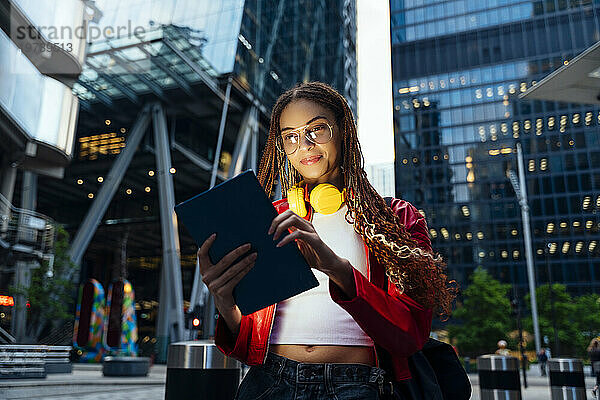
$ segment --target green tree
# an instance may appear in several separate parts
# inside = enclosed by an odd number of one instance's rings
[[[23,295],[29,303],[30,307],[27,312],[27,325],[26,336],[37,342],[48,330],[60,328],[66,326],[71,326],[74,319],[73,311],[74,297],[74,283],[67,278],[72,276],[76,266],[70,259],[68,254],[69,242],[69,233],[60,225],[55,226],[56,234],[54,245],[54,258],[52,266],[45,260],[41,263],[40,267],[32,270],[30,288],[15,287],[11,288],[13,293]]]
[[[464,297],[463,304],[456,309],[453,314],[453,319],[461,320],[462,324],[454,324],[447,326],[450,339],[456,339],[458,348],[461,354],[474,356],[492,353],[496,350],[497,340],[506,339],[506,333],[512,328],[511,307],[508,295],[512,285],[502,283],[495,279],[485,270],[480,267],[473,272],[470,278],[471,283],[463,293]]]
[[[563,355],[568,356],[573,356],[577,354],[582,354],[577,352],[577,344],[582,341],[576,317],[577,308],[571,296],[566,290],[566,286],[562,284],[556,283],[552,285],[552,302],[550,296],[550,285],[546,284],[536,287],[536,296],[538,308],[538,318],[541,337],[547,336],[553,356]],[[533,332],[531,314],[530,310],[527,316],[524,320],[524,325],[526,330]],[[559,347],[558,352],[555,346],[554,324],[557,327]],[[530,305],[530,296],[528,293],[525,297],[526,304]]]
[[[600,296],[597,294],[587,294],[575,298],[575,306],[574,319],[577,327],[578,335],[576,345],[576,350],[575,355],[579,357],[587,357],[586,350],[592,339],[600,335]]]

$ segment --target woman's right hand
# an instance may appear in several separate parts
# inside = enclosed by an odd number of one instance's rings
[[[208,252],[215,240],[217,234],[213,234],[203,243],[197,253],[199,264],[199,268],[203,281],[214,298],[215,306],[223,317],[232,332],[238,332],[241,319],[241,313],[234,300],[233,295],[233,290],[239,282],[255,264],[257,253],[255,252],[245,257],[235,264],[232,263],[241,256],[249,251],[251,247],[248,243],[235,249],[226,255],[214,265],[209,258]]]

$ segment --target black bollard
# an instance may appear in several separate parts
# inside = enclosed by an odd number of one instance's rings
[[[171,344],[168,351],[167,372],[165,394],[165,400],[200,400],[226,400],[234,398],[240,382],[241,363],[237,360],[225,356],[215,345],[213,340],[201,340],[197,341],[180,342]]]
[[[477,358],[477,366],[481,396],[481,400],[493,400],[501,398],[508,400],[521,400],[521,388],[519,372],[519,361],[516,357],[493,355],[484,355]]]
[[[547,366],[550,384],[551,396],[552,400],[581,400],[586,399],[585,382],[582,360],[565,358],[552,358],[547,361]]]

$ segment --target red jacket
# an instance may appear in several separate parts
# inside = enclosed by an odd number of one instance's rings
[[[384,279],[384,269],[369,252],[365,244],[368,260],[367,271],[370,281],[354,268],[354,277],[356,292],[353,297],[348,298],[335,283],[329,280],[329,290],[331,298],[351,315],[360,327],[378,344],[391,353],[395,379],[402,380],[411,378],[407,357],[420,350],[428,339],[431,327],[432,313],[431,309],[426,309],[405,294],[401,294],[393,284],[389,283],[386,291],[382,290]],[[225,355],[233,357],[248,365],[257,365],[265,362],[268,351],[269,341],[275,313],[276,304],[242,317],[239,335],[235,338],[219,314],[215,332],[215,344]],[[407,230],[423,249],[431,251],[431,245],[425,219],[411,203],[400,199],[393,199],[391,206],[395,214],[399,216]],[[273,203],[280,214],[289,208],[286,198]],[[304,218],[310,220],[311,212]]]

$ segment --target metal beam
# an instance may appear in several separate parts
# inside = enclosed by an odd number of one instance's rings
[[[149,79],[148,79],[143,72],[137,71],[131,66],[133,62],[123,60],[121,56],[115,53],[112,53],[111,56],[115,61],[118,64],[131,74],[135,75],[138,79],[148,86],[151,91],[158,97],[163,101],[167,101],[164,95],[163,89]]]
[[[221,154],[222,145],[229,102],[230,95],[232,83],[232,79],[233,78],[229,77],[225,95],[225,98],[222,111],[219,129],[217,144],[215,151],[212,169],[211,175],[210,188],[214,187],[216,180]]]
[[[238,133],[230,166],[228,176],[233,177],[241,172],[246,155],[251,132],[251,127],[252,123],[251,121],[253,114],[253,108],[251,105],[244,114]]]
[[[145,49],[144,45],[140,45],[139,49],[147,55],[151,59],[152,63],[169,76],[191,97],[196,97],[193,92],[189,84],[177,74],[173,72],[173,69],[168,66],[158,57],[154,56],[146,49]]]
[[[172,173],[170,173],[171,161],[169,142],[165,112],[160,104],[155,104],[152,111],[154,140],[156,148],[156,157],[159,193],[162,245],[163,252],[162,261],[161,286],[159,304],[159,317],[157,323],[158,355],[160,361],[166,360],[168,343],[184,340],[183,297],[179,241],[177,225],[177,218],[174,210],[175,204],[175,199]]]
[[[201,68],[195,63],[182,51],[173,43],[165,37],[162,42],[173,51],[178,56],[195,72],[199,75],[201,79],[214,93],[218,95],[221,100],[225,101],[225,96],[219,87],[215,79],[211,77],[208,73]]]
[[[75,264],[79,265],[88,246],[118,187],[144,135],[150,121],[149,108],[147,104],[139,114],[137,119],[128,137],[125,148],[119,155],[113,164],[108,175],[105,179],[92,205],[88,211],[76,234],[69,250],[69,255],[71,259]]]
[[[212,167],[209,161],[193,152],[193,151],[176,142],[172,142],[171,148],[178,151],[185,157],[195,165],[202,169],[206,171],[210,171]],[[218,177],[223,180],[226,180],[227,178],[220,170],[218,173]]]
[[[90,84],[81,80],[80,79],[77,83],[79,84],[91,92],[95,95],[97,99],[110,109],[114,110],[114,106],[111,98],[105,94],[100,92],[93,88],[94,87]]]

